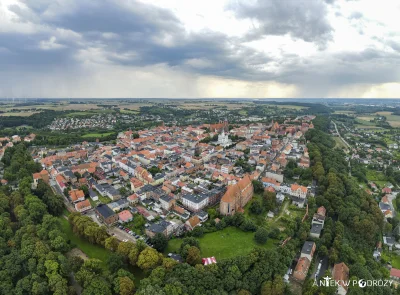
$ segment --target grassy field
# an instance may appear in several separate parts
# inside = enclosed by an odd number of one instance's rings
[[[107,259],[111,253],[110,251],[98,245],[94,245],[73,233],[72,228],[67,219],[63,217],[59,217],[62,226],[62,230],[67,236],[73,246],[79,248],[83,252],[90,258],[99,259],[102,263],[103,267],[106,268]],[[135,280],[135,285],[138,286],[140,285],[140,280],[146,277],[146,274],[140,269],[136,266],[129,265],[129,270],[133,273]]]
[[[120,107],[120,112],[123,114],[139,114],[139,111],[137,110],[125,110],[121,108]]]
[[[68,238],[71,242],[71,244],[75,246],[81,250],[90,258],[95,258],[101,260],[105,265],[106,259],[110,253],[109,251],[102,247],[97,245],[94,245],[85,240],[73,233],[72,228],[68,221],[63,217],[59,217],[62,227],[62,231],[66,234]]]
[[[388,181],[385,175],[381,172],[371,170],[367,170],[366,176],[369,181],[373,181],[379,188],[384,188]]]
[[[376,126],[372,125],[365,125],[365,124],[361,122],[360,124],[356,124],[355,127],[359,129],[364,129],[364,131],[370,130],[374,129],[374,132],[376,132],[381,129],[383,131],[385,130],[381,127]]]
[[[97,137],[99,138],[113,134],[113,132],[107,132],[105,133],[90,133],[82,135],[83,138],[88,138]]]
[[[371,122],[368,122],[374,118],[375,117],[369,116],[359,116],[361,117],[356,117],[355,122],[361,125],[368,126],[375,126],[375,123]]]
[[[222,108],[226,107],[229,111],[230,110],[242,109],[243,107],[253,105],[253,103],[252,102],[246,103],[230,103],[214,102],[210,101],[204,102],[198,102],[190,101],[188,102],[183,102],[179,104],[179,107],[183,109],[194,110],[200,110],[209,109]]]
[[[396,128],[400,127],[400,116],[396,115],[387,115],[385,116],[387,120],[387,121],[392,127]]]
[[[256,247],[269,248],[273,248],[276,241],[270,238],[265,245],[258,245],[254,240],[254,232],[246,232],[234,227],[228,227],[223,230],[205,234],[204,236],[199,239],[202,257],[208,257],[215,256],[217,260],[220,259],[224,259],[234,257],[240,255],[247,254]],[[177,252],[182,242],[182,239],[174,239],[169,241],[166,253]]]
[[[354,114],[354,111],[341,110],[338,110],[334,111],[334,114],[344,114],[349,115]]]
[[[344,142],[343,142],[341,138],[337,137],[333,137],[336,143],[335,147],[345,149],[347,149],[347,147]]]
[[[394,112],[385,111],[381,111],[383,112],[376,112],[377,115],[384,116],[390,115]]]
[[[301,106],[289,105],[272,105],[282,109],[288,109],[297,110],[308,109],[308,107]]]
[[[69,117],[77,117],[82,116],[95,115],[96,113],[97,112],[89,111],[78,111],[80,112],[76,111],[78,112],[73,112],[66,115]]]
[[[387,251],[383,251],[382,256],[386,261],[390,262],[393,268],[400,269],[400,256],[392,252],[388,253]]]
[[[25,117],[30,116],[34,114],[39,113],[38,111],[25,111],[21,112],[12,112],[0,113],[0,116],[18,116]]]

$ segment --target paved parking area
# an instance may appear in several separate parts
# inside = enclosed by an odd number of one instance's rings
[[[117,227],[111,226],[107,226],[106,224],[107,230],[107,232],[111,235],[115,236],[118,240],[122,241],[127,239],[129,241],[136,242],[136,240],[134,237],[123,230],[122,230]],[[97,217],[94,210],[91,210],[91,211],[87,213],[87,216],[91,217],[93,221],[102,226],[102,225],[106,225],[100,221]]]

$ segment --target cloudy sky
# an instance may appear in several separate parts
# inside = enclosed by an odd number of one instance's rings
[[[169,97],[173,98],[228,97],[278,98],[291,97],[323,98],[327,97],[400,98],[400,1],[386,0],[170,0],[0,0],[0,97]]]

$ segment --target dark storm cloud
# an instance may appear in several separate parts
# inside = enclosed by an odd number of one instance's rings
[[[179,67],[199,73],[247,79],[256,75],[258,71],[257,66],[266,63],[270,60],[266,55],[244,46],[240,44],[240,40],[230,39],[225,34],[208,31],[187,34],[183,25],[170,11],[136,1],[119,2],[109,0],[93,1],[75,1],[57,2],[41,0],[41,4],[32,0],[24,0],[28,10],[15,5],[10,8],[20,17],[19,22],[32,22],[47,26],[73,31],[83,37],[81,41],[68,45],[69,51],[64,49],[58,54],[75,54],[79,49],[90,48],[96,48],[101,50],[107,60],[115,64],[130,66],[144,66],[156,64],[166,64],[172,67]],[[202,67],[195,67],[190,64],[191,59],[206,60],[211,65]],[[37,54],[37,50],[31,52],[32,55]],[[55,61],[50,57],[47,62]],[[171,44],[167,44],[167,38]]]
[[[239,18],[255,20],[260,25],[247,35],[247,39],[257,39],[267,35],[289,35],[295,38],[301,39],[308,42],[314,42],[323,47],[327,41],[331,40],[333,30],[327,18],[327,13],[326,2],[322,0],[310,0],[306,1],[292,0],[265,0],[249,1],[241,0],[230,3],[229,9],[233,10]]]
[[[323,50],[317,58],[303,57],[282,52],[280,57],[272,57],[244,45],[243,41],[259,39],[267,35],[289,35],[293,38],[315,43],[322,49],[332,38],[333,29],[327,18],[327,3],[334,3],[328,0],[307,0],[307,6],[304,1],[292,0],[277,0],[253,1],[251,6],[249,1],[240,1],[234,5],[229,6],[239,18],[256,20],[259,26],[243,38],[231,37],[214,31],[187,32],[184,26],[171,11],[136,1],[99,0],[95,1],[83,0],[56,1],[50,0],[23,0],[25,6],[14,5],[9,8],[18,16],[17,22],[31,25],[38,29],[32,33],[0,33],[0,61],[3,71],[15,67],[43,70],[53,67],[80,66],[83,62],[81,52],[101,51],[101,59],[93,55],[93,60],[99,62],[105,61],[115,65],[143,67],[162,63],[169,67],[200,74],[210,75],[254,81],[273,81],[298,85],[305,95],[321,95],[329,89],[352,83],[382,83],[394,81],[399,74],[393,65],[399,65],[399,57],[397,53],[389,54],[373,49],[366,49],[358,53],[348,52],[324,55]],[[400,49],[399,43],[388,43],[395,51]],[[356,14],[351,18],[362,19],[361,15]],[[51,48],[51,40],[58,45]],[[43,46],[49,43],[49,48]]]
[[[0,33],[1,47],[4,50],[0,50],[0,64],[2,67],[6,67],[10,69],[15,68],[26,68],[24,69],[33,68],[38,69],[49,66],[54,65],[62,66],[68,63],[74,62],[73,59],[74,51],[64,45],[60,44],[60,48],[56,50],[45,50],[40,47],[40,41],[47,42],[49,38],[48,34],[41,33],[32,35],[19,33]]]

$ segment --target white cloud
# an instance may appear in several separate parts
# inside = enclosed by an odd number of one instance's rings
[[[337,0],[329,4],[322,0],[313,0],[308,10],[299,10],[297,0],[289,0],[274,10],[262,11],[275,5],[277,0],[208,0],[198,1],[176,0],[127,0],[92,2],[88,0],[1,0],[0,5],[0,75],[4,78],[0,83],[0,96],[91,97],[277,97],[399,97],[400,71],[394,66],[400,62],[400,33],[399,28],[400,2],[388,0],[379,1],[373,0],[353,1]],[[95,9],[99,25],[87,23],[95,19],[86,19],[88,6]],[[317,18],[303,15],[314,11],[322,13]],[[279,18],[279,27],[275,22]]]

